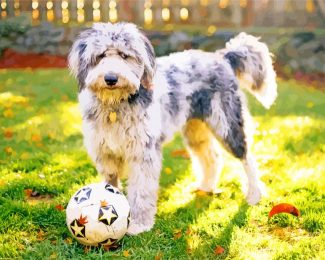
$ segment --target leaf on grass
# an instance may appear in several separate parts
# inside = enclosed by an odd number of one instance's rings
[[[124,258],[125,257],[129,257],[130,255],[129,250],[124,250],[123,253]]]
[[[269,220],[273,215],[281,213],[286,213],[291,214],[297,217],[301,216],[300,215],[300,213],[298,209],[294,206],[290,204],[286,203],[280,203],[280,204],[273,206],[273,207],[269,213],[268,218],[269,216]]]
[[[83,251],[85,252],[83,253],[87,253],[86,254],[90,252],[91,248],[91,246],[84,246]]]
[[[185,233],[187,234],[185,235],[191,235],[192,233],[192,231],[190,227],[188,227]]]
[[[26,197],[31,197],[31,195],[33,191],[32,189],[25,189],[24,192]]]
[[[7,118],[13,118],[14,117],[14,113],[13,113],[12,109],[6,109],[3,113],[4,117]]]
[[[59,211],[63,211],[66,209],[60,204],[56,205],[55,208]]]
[[[167,166],[164,170],[165,173],[169,175],[170,174],[172,173],[172,169],[168,167]]]
[[[34,134],[31,136],[31,140],[34,142],[40,142],[41,140],[41,136],[38,134]]]
[[[225,249],[222,247],[218,245],[217,245],[214,250],[215,255],[220,255],[224,253]]]
[[[73,244],[72,243],[72,239],[69,237],[65,239],[64,238],[64,242],[69,245]]]
[[[39,241],[43,241],[44,239],[44,238],[45,233],[42,229],[38,231],[37,236],[37,240]]]
[[[182,237],[182,230],[178,229],[174,230],[173,234],[174,232],[174,237],[173,238],[174,240],[179,239]]]
[[[158,260],[162,259],[163,254],[161,254],[163,253],[159,251],[158,253],[154,258],[154,260]]]
[[[4,137],[8,139],[12,138],[13,136],[13,130],[9,128],[8,128],[4,130]]]
[[[13,154],[14,151],[13,150],[11,147],[6,147],[4,150],[7,155],[9,155]]]
[[[190,157],[188,153],[185,149],[178,149],[180,150],[175,150],[171,152],[171,156],[174,157],[180,157],[185,159],[189,159]]]

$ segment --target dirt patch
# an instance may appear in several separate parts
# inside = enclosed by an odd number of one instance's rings
[[[0,59],[0,68],[63,68],[67,67],[67,61],[66,57],[51,55],[46,54],[24,53],[19,53],[9,49],[8,48]]]

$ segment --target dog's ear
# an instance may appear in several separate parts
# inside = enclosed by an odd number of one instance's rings
[[[152,81],[155,73],[156,67],[156,59],[153,47],[150,42],[148,38],[142,33],[141,36],[141,40],[143,41],[145,49],[144,65],[144,71],[143,75],[141,79],[141,83],[145,88],[150,89],[152,88]]]

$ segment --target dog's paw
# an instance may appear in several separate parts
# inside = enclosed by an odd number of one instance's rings
[[[260,201],[262,197],[266,195],[266,191],[264,183],[260,182],[259,181],[258,185],[249,187],[246,197],[246,199],[247,203],[251,205],[255,205]]]
[[[137,235],[144,232],[149,231],[152,227],[153,226],[148,226],[140,224],[134,223],[131,222],[127,232],[128,235]]]

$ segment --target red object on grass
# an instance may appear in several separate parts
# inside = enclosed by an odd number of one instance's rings
[[[286,203],[280,203],[280,204],[273,206],[273,207],[269,213],[269,216],[267,217],[271,218],[273,215],[281,213],[288,213],[298,217],[300,216],[300,213],[298,209],[294,206],[290,204]]]
[[[0,68],[63,68],[67,67],[67,61],[66,57],[46,54],[24,53],[19,53],[14,51],[8,48],[0,58]]]

